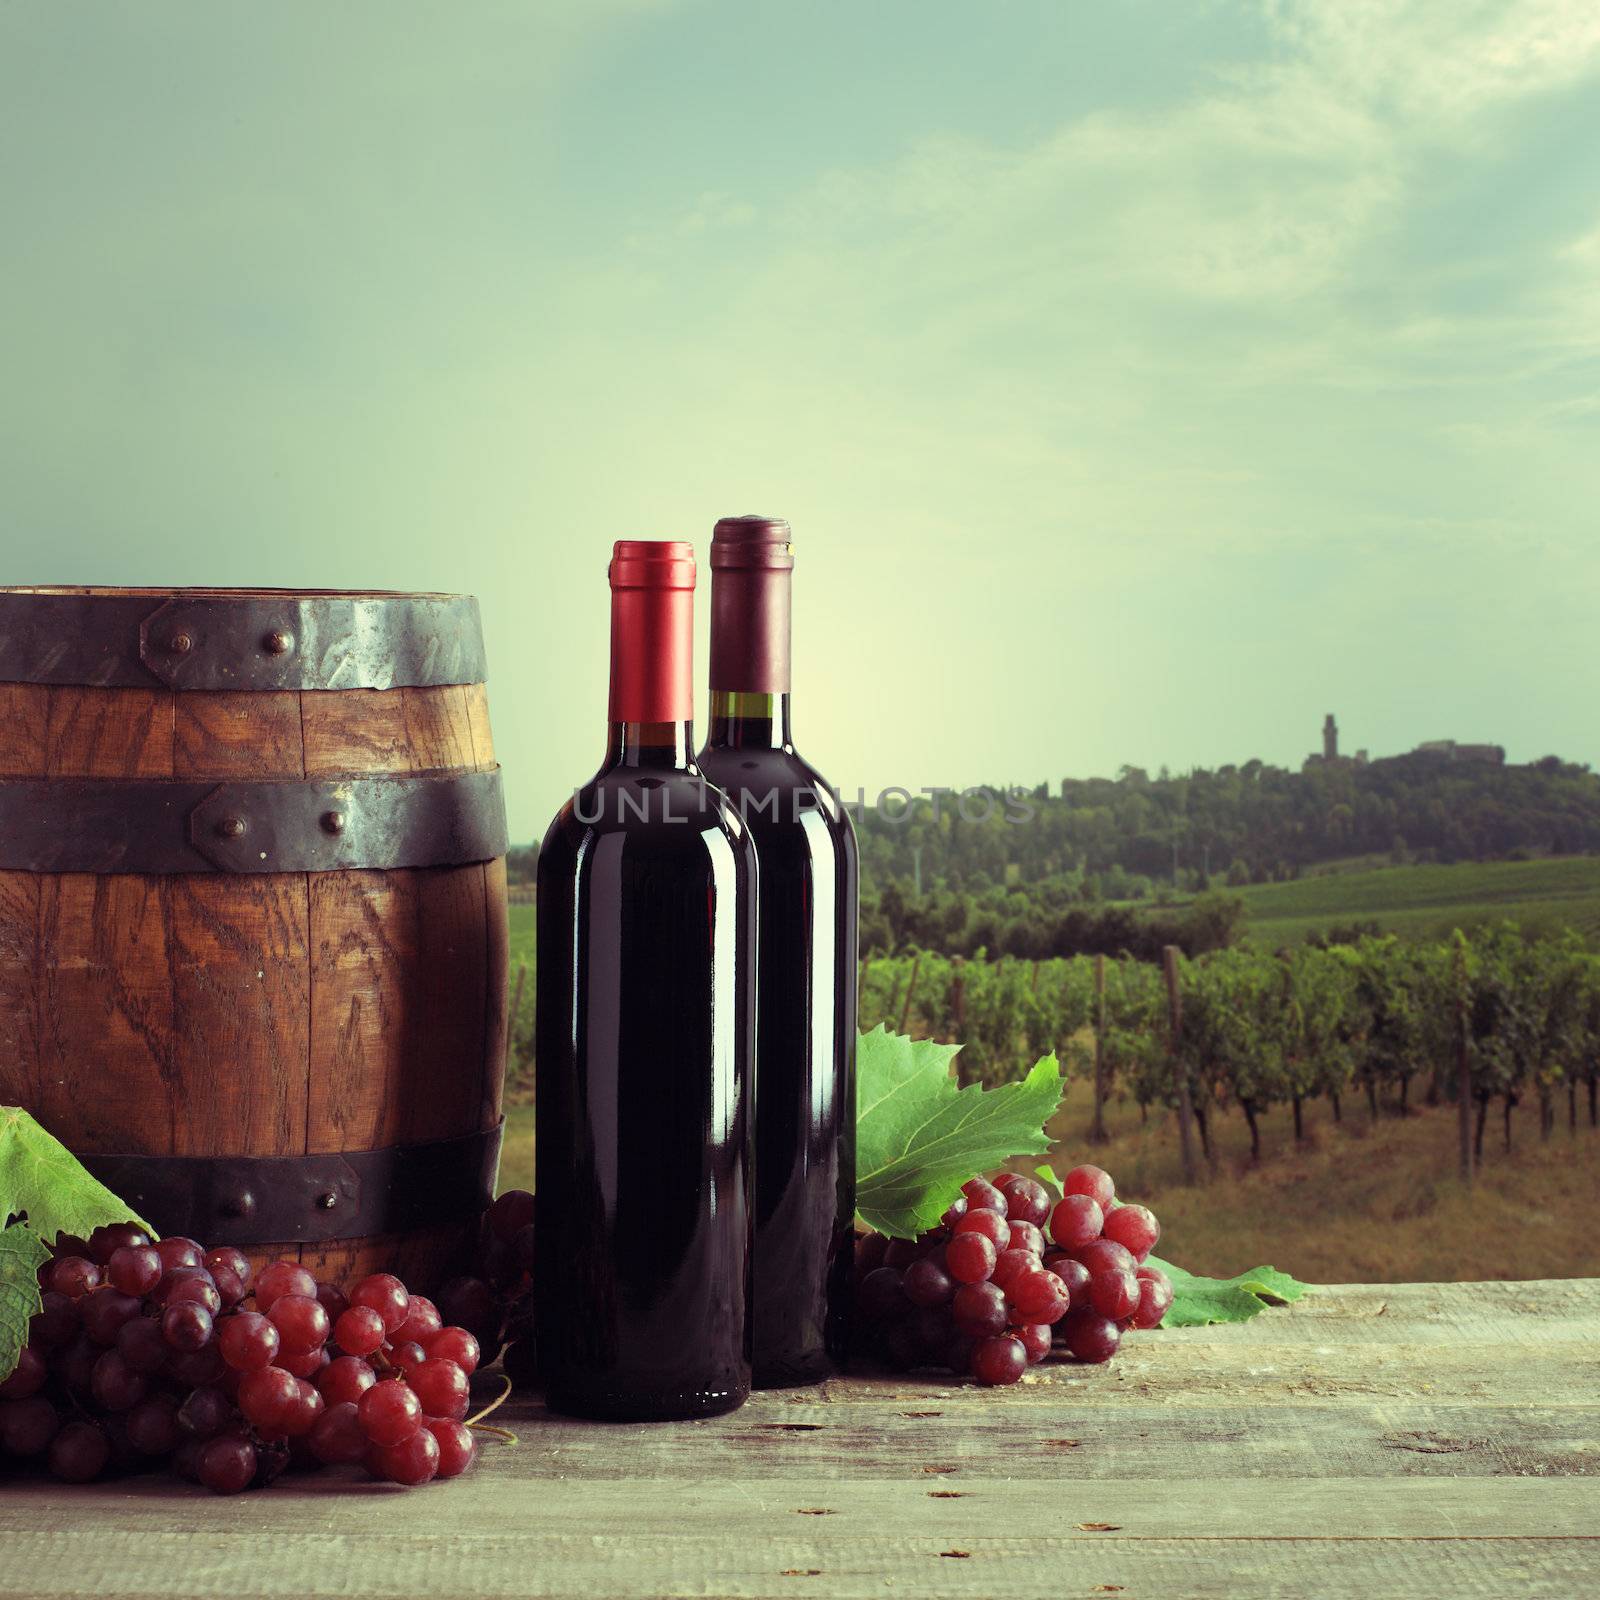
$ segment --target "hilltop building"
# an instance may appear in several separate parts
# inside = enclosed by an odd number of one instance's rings
[[[1321,763],[1331,765],[1342,763],[1364,766],[1368,763],[1368,751],[1364,748],[1358,749],[1354,757],[1341,757],[1338,750],[1339,730],[1334,713],[1327,713],[1322,729],[1323,746],[1321,755],[1314,753],[1306,757],[1306,765]]]
[[[1481,762],[1499,766],[1505,764],[1506,756],[1504,748],[1496,744],[1478,743],[1460,743],[1449,739],[1428,741],[1419,744],[1412,753],[1449,761],[1462,761]]]

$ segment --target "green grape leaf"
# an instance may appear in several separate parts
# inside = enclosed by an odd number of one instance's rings
[[[28,1320],[42,1308],[35,1272],[50,1256],[46,1245],[63,1232],[85,1238],[102,1225],[132,1220],[154,1236],[154,1230],[111,1191],[92,1177],[66,1148],[20,1107],[0,1105],[0,1382],[13,1372],[28,1335]]]
[[[1051,1193],[1052,1201],[1059,1201],[1063,1194],[1063,1188],[1062,1181],[1055,1172],[1052,1166],[1048,1164],[1040,1164],[1035,1169],[1035,1176],[1037,1180],[1044,1184]]]
[[[1064,1084],[1054,1055],[1043,1057],[1022,1081],[986,1090],[975,1084],[960,1089],[950,1074],[950,1063],[960,1047],[893,1034],[882,1024],[858,1040],[857,1203],[859,1217],[868,1227],[892,1237],[911,1238],[934,1225],[968,1179],[1017,1155],[1045,1153],[1050,1146],[1042,1126],[1058,1108]]]
[[[86,1239],[96,1227],[130,1220],[154,1235],[154,1230],[119,1198],[86,1171],[68,1149],[45,1130],[30,1114],[16,1106],[0,1106],[0,1224],[13,1217],[25,1217],[29,1226],[43,1241],[52,1242],[63,1231]]]
[[[1222,1280],[1198,1276],[1151,1255],[1147,1264],[1159,1268],[1172,1280],[1175,1298],[1163,1321],[1163,1327],[1192,1327],[1249,1320],[1271,1305],[1292,1304],[1309,1292],[1311,1287],[1268,1265]]]
[[[49,1258],[49,1252],[37,1235],[25,1225],[15,1224],[0,1230],[0,1382],[9,1376],[15,1369],[28,1336],[30,1318],[43,1308],[36,1273]]]

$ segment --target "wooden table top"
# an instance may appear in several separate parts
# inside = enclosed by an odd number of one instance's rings
[[[1578,1596],[1600,1592],[1600,1279],[1551,1282],[1330,1287],[1241,1325],[1134,1335],[1109,1367],[1045,1366],[1013,1389],[987,1390],[925,1378],[840,1378],[814,1390],[761,1394],[730,1417],[625,1428],[553,1419],[535,1402],[510,1403],[496,1415],[519,1435],[515,1446],[487,1438],[472,1476],[411,1492],[372,1483],[354,1469],[284,1478],[269,1490],[227,1500],[161,1477],[76,1489],[16,1479],[0,1485],[0,1595],[163,1596],[783,1596],[1183,1597]]]

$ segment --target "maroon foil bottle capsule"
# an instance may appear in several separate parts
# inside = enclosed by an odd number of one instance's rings
[[[756,1061],[756,1228],[754,1262],[754,1382],[760,1388],[817,1382],[843,1362],[848,1326],[854,1196],[856,985],[859,872],[855,837],[848,815],[824,779],[796,751],[790,728],[791,595],[794,561],[788,523],[747,515],[717,522],[712,542],[711,723],[699,763],[748,825],[758,860],[758,1023]]]

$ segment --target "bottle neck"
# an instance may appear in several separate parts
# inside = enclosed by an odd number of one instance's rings
[[[711,716],[708,738],[708,747],[722,749],[792,749],[789,693],[750,692],[713,689],[711,696]]]
[[[691,720],[661,722],[617,721],[611,722],[606,757],[602,770],[608,771],[623,768],[687,771],[693,768],[693,737]]]

